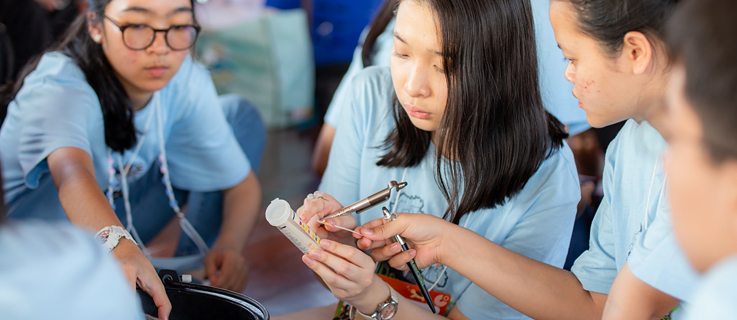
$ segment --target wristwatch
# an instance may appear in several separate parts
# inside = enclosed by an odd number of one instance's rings
[[[124,238],[133,241],[133,243],[137,245],[135,241],[127,230],[119,226],[109,226],[100,230],[95,236],[95,238],[102,242],[105,249],[109,252],[113,250],[118,244],[121,238]]]
[[[391,286],[387,284],[390,290],[390,295],[388,299],[378,304],[376,311],[373,314],[369,315],[364,314],[356,308],[352,306],[349,315],[350,319],[353,319],[355,316],[354,310],[366,320],[390,320],[396,315],[398,310],[398,306],[397,293]]]

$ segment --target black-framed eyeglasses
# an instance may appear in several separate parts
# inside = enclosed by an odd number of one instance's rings
[[[194,45],[201,28],[196,25],[173,25],[166,29],[156,29],[148,25],[142,24],[129,24],[121,26],[113,20],[104,14],[103,17],[107,19],[115,25],[121,32],[124,44],[130,49],[138,51],[147,49],[153,44],[157,33],[163,32],[166,44],[173,50],[177,51],[188,50]]]

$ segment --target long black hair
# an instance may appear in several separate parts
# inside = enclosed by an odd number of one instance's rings
[[[696,1],[687,1],[676,12],[668,24],[668,41],[676,61],[680,62],[686,69],[685,96],[701,120],[703,131],[703,144],[713,160],[717,162],[737,159],[737,125],[737,72],[737,42],[733,34],[737,27],[737,3],[733,0],[700,0]]]
[[[81,14],[76,18],[62,38],[60,42],[54,45],[48,52],[59,51],[73,59],[85,75],[87,81],[96,93],[101,106],[104,123],[106,144],[113,150],[120,152],[133,147],[137,142],[136,131],[134,123],[134,110],[130,99],[105,55],[101,44],[97,43],[92,40],[88,30],[88,23],[103,23],[104,12],[110,0],[87,0],[88,5],[87,12],[95,13],[95,21],[87,20],[87,15]],[[39,56],[32,61],[22,70],[16,83],[11,87],[4,89],[6,93],[1,101],[4,107],[15,98],[23,83],[23,79],[37,67],[41,57]],[[190,0],[192,4],[194,11],[194,1]]]
[[[544,109],[539,87],[535,35],[530,1],[508,0],[413,0],[430,6],[436,17],[442,37],[443,64],[448,88],[447,105],[437,130],[436,180],[450,206],[444,215],[457,224],[464,215],[483,208],[493,208],[520,192],[545,159],[560,148],[567,135],[562,124]],[[410,167],[419,164],[428,152],[431,141],[430,133],[415,127],[394,96],[393,111],[396,126],[384,141],[387,152],[376,165],[391,167]]]
[[[586,34],[597,40],[610,54],[616,54],[622,48],[624,37],[630,31],[642,32],[652,44],[660,42],[664,39],[666,21],[677,5],[680,0],[619,0],[615,1],[609,0],[557,0],[570,2],[577,12],[579,29]]]
[[[385,0],[383,4],[370,26],[369,31],[364,41],[362,49],[362,57],[363,67],[365,68],[373,65],[374,53],[373,47],[375,44],[377,39],[384,31],[394,17],[394,13],[396,6],[396,0]]]

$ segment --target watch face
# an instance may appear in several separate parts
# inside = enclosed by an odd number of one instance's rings
[[[397,303],[393,301],[391,301],[385,305],[379,313],[380,319],[389,319],[393,318],[397,311]]]

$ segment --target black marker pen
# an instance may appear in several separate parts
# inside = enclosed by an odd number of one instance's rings
[[[430,309],[433,314],[437,314],[435,306],[429,293],[425,286],[424,281],[421,276],[419,270],[413,258],[407,264],[415,281],[420,289],[422,294],[428,305]],[[409,247],[400,235],[395,235],[392,240],[392,242],[398,243],[402,246],[402,251],[408,251]],[[387,208],[383,206],[382,211],[386,220],[392,220],[392,221],[396,218],[396,214],[391,214]]]

